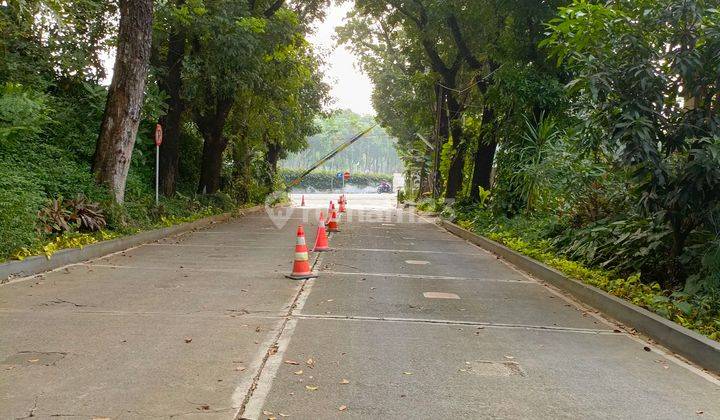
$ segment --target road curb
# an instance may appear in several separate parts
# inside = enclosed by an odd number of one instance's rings
[[[0,265],[0,284],[5,284],[13,278],[30,276],[59,268],[69,264],[73,264],[101,257],[105,255],[117,252],[146,243],[156,241],[166,237],[209,226],[216,223],[224,222],[237,215],[232,213],[225,213],[190,222],[162,228],[141,232],[137,234],[87,245],[82,248],[72,248],[60,250],[52,255],[49,259],[44,255],[29,257],[21,261],[10,261]],[[240,210],[237,216],[261,210],[265,206],[255,206],[250,208]]]
[[[493,253],[522,270],[541,280],[570,293],[580,301],[602,312],[608,316],[646,335],[665,347],[706,369],[720,375],[720,344],[700,334],[679,325],[656,314],[594,287],[568,277],[556,270],[506,247],[501,244],[476,234],[448,221],[440,220],[439,224],[451,233]]]

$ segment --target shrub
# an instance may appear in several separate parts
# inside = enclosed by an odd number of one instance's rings
[[[512,219],[496,218],[490,211],[481,209],[459,208],[457,221],[459,225],[483,235],[508,247],[557,269],[570,277],[596,287],[652,311],[685,327],[692,329],[713,339],[720,341],[720,289],[706,287],[703,292],[694,294],[663,289],[657,281],[644,280],[639,273],[623,274],[617,271],[588,266],[580,262],[569,259],[558,252],[550,241],[542,238],[557,236],[555,230],[566,229],[562,221],[549,216],[532,218],[517,217]],[[712,271],[719,266],[716,253],[710,250],[702,261],[708,265],[701,273],[712,276]],[[649,241],[648,237],[654,234],[652,230],[648,232],[640,230],[637,238],[630,241]],[[573,231],[568,230],[567,235],[572,237]],[[628,245],[628,253],[632,249],[633,245]],[[635,252],[644,252],[641,248]]]
[[[43,201],[43,194],[33,183],[22,177],[18,173],[14,173],[8,168],[4,168],[0,162],[0,260],[7,257],[10,251],[20,247],[32,246],[37,240],[35,229],[35,216]]]

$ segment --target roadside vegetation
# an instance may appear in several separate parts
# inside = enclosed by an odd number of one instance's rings
[[[206,0],[202,1],[94,0],[43,1],[41,0],[0,2],[0,260],[46,254],[65,247],[78,246],[149,228],[188,221],[259,202],[278,185],[277,163],[289,153],[306,147],[307,137],[319,131],[316,119],[328,99],[328,87],[322,82],[321,61],[305,38],[312,22],[323,14],[324,0],[298,2]],[[154,133],[157,122],[164,128],[160,167],[160,205],[154,205],[155,156]],[[117,55],[113,73],[108,76],[103,60]]]
[[[406,199],[420,202],[422,209],[441,212],[465,226],[577,278],[633,302],[718,341],[720,337],[720,78],[720,13],[710,2],[625,0],[616,2],[559,1],[541,2],[497,1],[461,1],[457,2],[357,0],[353,18],[341,29],[341,39],[362,56],[362,67],[375,83],[374,101],[380,123],[397,139],[407,178]],[[435,147],[428,147],[418,135],[431,139]]]

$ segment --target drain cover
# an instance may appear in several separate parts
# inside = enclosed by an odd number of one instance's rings
[[[503,361],[499,362],[495,361],[475,361],[473,362],[468,362],[464,370],[462,371],[480,376],[495,377],[526,376],[525,373],[517,362],[507,361]]]
[[[436,292],[424,292],[423,295],[425,298],[434,299],[460,299],[460,297],[456,294],[452,293]]]

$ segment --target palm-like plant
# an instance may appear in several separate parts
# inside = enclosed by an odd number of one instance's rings
[[[549,178],[547,163],[547,159],[553,145],[559,137],[560,132],[554,119],[546,117],[542,112],[537,122],[532,122],[524,116],[526,129],[521,137],[522,141],[509,147],[507,151],[509,155],[513,157],[512,171],[510,176],[510,180],[516,193],[521,197],[526,212],[530,212],[535,209],[543,191],[547,186]]]

